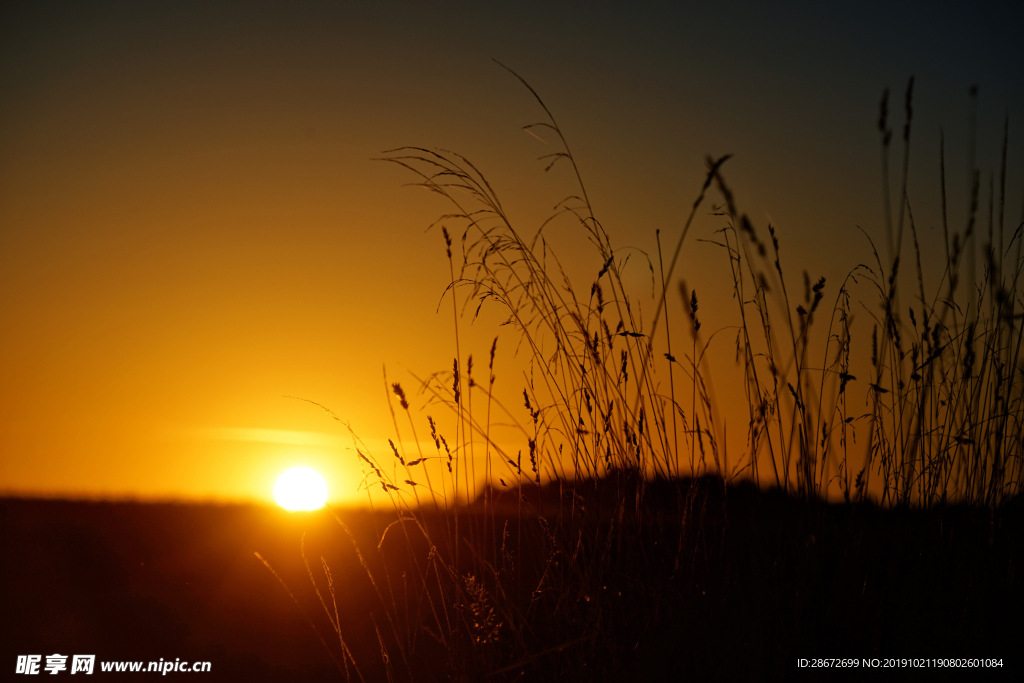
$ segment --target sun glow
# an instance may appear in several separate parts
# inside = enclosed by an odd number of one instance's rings
[[[296,467],[285,472],[277,479],[274,489],[274,497],[277,503],[287,510],[292,511],[302,511],[319,509],[325,504],[328,496],[328,490],[326,482],[320,474],[307,467]]]

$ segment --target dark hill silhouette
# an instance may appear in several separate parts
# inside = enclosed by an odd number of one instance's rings
[[[1022,547],[1022,506],[1018,500],[995,512],[951,506],[922,511],[800,501],[776,491],[761,492],[747,483],[727,487],[711,479],[649,483],[643,493],[644,516],[630,515],[629,480],[524,487],[526,515],[520,521],[515,490],[492,490],[493,518],[484,514],[483,497],[460,513],[466,534],[493,526],[514,538],[515,524],[536,525],[541,508],[550,534],[560,534],[557,513],[576,514],[596,525],[622,525],[626,561],[608,567],[599,596],[562,594],[595,610],[606,622],[596,640],[544,656],[562,661],[563,680],[626,680],[673,680],[682,675],[695,678],[756,679],[794,676],[797,657],[1011,657],[1020,643],[1022,594],[1017,564]],[[315,568],[323,556],[332,570],[345,637],[367,680],[386,680],[376,629],[386,632],[386,613],[330,510],[296,515],[257,506],[108,503],[7,499],[0,501],[3,524],[3,659],[12,667],[18,654],[96,654],[98,660],[210,660],[214,670],[204,680],[343,680],[327,649],[338,647],[303,565],[300,544],[305,533],[305,554]],[[379,582],[386,572],[395,587],[416,570],[408,548],[425,557],[429,548],[413,528],[407,540],[399,525],[380,538],[395,514],[337,511],[353,532]],[[411,663],[421,680],[444,680],[447,673],[439,646],[425,635]],[[258,550],[290,587],[298,606],[252,553]],[[437,532],[452,520],[430,514],[422,516],[427,533]],[[520,563],[529,568],[534,552],[526,535]]]

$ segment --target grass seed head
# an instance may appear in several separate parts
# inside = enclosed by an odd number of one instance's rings
[[[391,439],[388,439],[388,442],[393,451],[394,455],[404,467],[405,462],[394,443]]]
[[[398,397],[400,402],[400,406],[405,410],[409,410],[409,404],[406,397],[405,393],[403,389],[399,383],[393,383],[392,387],[394,394]]]

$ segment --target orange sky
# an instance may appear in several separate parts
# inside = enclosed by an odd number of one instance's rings
[[[517,221],[534,227],[573,186],[564,168],[545,175],[535,157],[550,151],[519,128],[542,117],[522,86],[489,60],[497,57],[527,78],[548,102],[573,145],[598,215],[616,242],[654,252],[654,229],[673,237],[700,184],[705,154],[735,154],[726,171],[744,208],[757,222],[778,224],[795,277],[805,267],[833,281],[871,254],[856,225],[878,236],[881,207],[875,120],[882,87],[901,92],[910,73],[917,75],[912,195],[919,224],[935,229],[938,126],[946,129],[952,212],[963,211],[969,85],[980,83],[978,166],[995,167],[1004,114],[1010,118],[1009,217],[1019,214],[1024,176],[1018,141],[1024,138],[1024,53],[1009,9],[950,10],[925,18],[903,9],[739,11],[724,5],[673,15],[648,7],[623,16],[611,10],[523,4],[506,13],[471,5],[285,4],[47,5],[7,3],[0,19],[0,491],[18,494],[204,499],[269,499],[274,478],[290,465],[311,465],[327,476],[335,501],[358,500],[358,465],[343,427],[298,396],[328,406],[383,455],[393,435],[381,368],[413,394],[413,377],[449,368],[455,351],[450,307],[437,308],[449,279],[441,235],[424,230],[446,207],[425,193],[400,186],[413,178],[371,159],[399,145],[438,146],[463,152],[485,171]],[[705,213],[699,219],[678,272],[705,296],[706,326],[731,324],[719,253],[696,242],[720,225]],[[513,398],[523,387],[511,335],[499,341],[499,379]],[[492,315],[462,340],[481,362],[497,330]],[[570,267],[589,273],[601,265],[564,235]],[[640,266],[631,281],[650,307],[649,274]]]

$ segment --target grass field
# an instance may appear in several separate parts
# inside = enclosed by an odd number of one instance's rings
[[[1020,639],[1024,387],[1021,224],[1008,219],[1005,141],[1002,169],[976,171],[966,216],[947,216],[944,160],[934,172],[941,185],[944,262],[924,263],[907,189],[914,89],[910,80],[896,125],[884,95],[878,120],[885,210],[877,243],[864,234],[871,257],[838,283],[792,275],[780,254],[781,229],[753,222],[728,186],[729,157],[708,158],[706,176],[678,225],[658,235],[658,251],[643,264],[656,284],[650,301],[629,292],[625,257],[595,214],[566,135],[536,92],[520,79],[539,106],[541,121],[525,128],[554,145],[542,163],[569,168],[573,183],[551,217],[574,228],[581,246],[562,261],[540,226],[516,227],[483,172],[457,153],[419,147],[385,154],[446,203],[435,225],[448,259],[455,343],[450,370],[426,376],[417,387],[388,382],[395,431],[390,453],[372,453],[353,437],[367,485],[392,502],[376,512],[331,510],[292,515],[256,508],[4,501],[6,597],[15,618],[5,640],[15,650],[86,648],[114,658],[185,656],[212,660],[227,680],[585,680],[763,679],[796,677],[798,658],[996,658],[1006,665]],[[720,223],[710,240],[730,269],[730,282],[682,284],[678,265],[696,217],[708,213]],[[698,290],[731,287],[735,301],[736,369],[714,367]],[[505,344],[471,350],[466,328],[484,306],[501,314]],[[743,402],[744,443],[727,445],[726,409],[715,398],[727,381]],[[518,347],[525,380],[509,399],[495,374],[495,355]],[[584,253],[596,264],[588,280],[573,279]],[[871,333],[851,324],[856,306],[869,312]],[[496,425],[512,421],[519,446],[497,436]],[[412,396],[425,397],[435,420],[410,405]]]
[[[925,263],[907,189],[913,113],[913,78],[907,84],[895,140],[888,91],[882,97],[878,118],[885,209],[879,245],[864,233],[872,259],[851,266],[839,286],[803,274],[803,288],[793,284],[780,256],[780,230],[753,224],[726,182],[729,157],[708,158],[706,177],[685,217],[645,263],[655,284],[653,301],[641,302],[626,286],[626,259],[595,214],[566,135],[537,93],[514,73],[536,101],[543,119],[524,128],[552,145],[542,163],[569,167],[574,184],[548,221],[527,231],[513,224],[495,189],[469,158],[443,150],[403,148],[384,155],[445,201],[445,211],[434,224],[445,241],[456,346],[451,372],[433,374],[418,387],[449,419],[420,424],[399,383],[390,388],[413,433],[429,430],[434,452],[372,454],[357,447],[369,484],[390,496],[399,519],[380,544],[404,545],[401,600],[393,598],[397,567],[366,568],[380,600],[380,656],[390,678],[419,677],[412,653],[428,641],[451,678],[613,679],[623,672],[739,676],[786,675],[802,651],[927,657],[966,646],[988,651],[999,636],[987,625],[994,616],[972,592],[998,586],[1010,603],[1020,596],[1011,565],[1020,532],[1012,518],[1021,496],[1024,413],[1021,238],[1024,225],[1006,220],[1006,133],[1000,169],[989,174],[987,211],[977,168],[965,217],[947,216],[944,149],[938,166],[945,262]],[[711,213],[721,225],[709,241],[728,263],[736,309],[736,373],[708,361],[715,333],[703,328],[699,287],[688,289],[676,267],[700,211]],[[496,337],[483,374],[459,333],[485,307],[497,308],[525,360],[521,408],[495,389]],[[712,387],[739,381],[747,427],[743,447],[727,448],[726,413]],[[580,246],[562,261],[544,232],[555,220],[574,226]],[[332,619],[346,676],[361,675],[360,658],[344,641],[344,619]],[[492,432],[496,414],[516,423],[523,449],[512,449]],[[858,338],[851,321],[855,304],[869,312],[872,331]],[[587,249],[596,265],[591,280],[572,279]],[[309,574],[324,596],[330,569]]]
[[[799,657],[1003,657],[1008,668],[1020,637],[1019,616],[1024,600],[1017,570],[1024,520],[1019,504],[1004,510],[995,518],[973,508],[948,506],[929,511],[884,510],[875,506],[814,503],[740,484],[723,496],[720,480],[701,480],[702,502],[684,521],[674,511],[675,487],[653,487],[651,505],[669,509],[597,523],[586,505],[592,534],[614,539],[599,561],[589,546],[573,547],[573,540],[534,517],[522,520],[523,552],[499,570],[500,590],[487,574],[472,574],[480,583],[429,576],[442,632],[415,579],[429,553],[426,543],[390,533],[381,545],[378,539],[395,515],[336,510],[359,544],[365,567],[331,511],[291,514],[263,507],[3,500],[3,651],[10,665],[17,654],[96,654],[98,661],[171,658],[212,662],[207,680],[345,680],[342,644],[331,623],[336,601],[341,634],[359,669],[349,661],[349,680],[473,680],[511,666],[492,680],[757,680],[799,677]],[[500,513],[494,522],[511,527],[507,545],[518,545],[516,515]],[[448,519],[431,513],[421,517],[426,527],[443,537]],[[301,545],[329,609],[324,611],[303,564]],[[296,602],[253,555],[254,548],[275,569]],[[335,588],[332,598],[320,560],[329,566]],[[479,565],[464,555],[466,578]],[[453,628],[447,630],[442,593]]]

